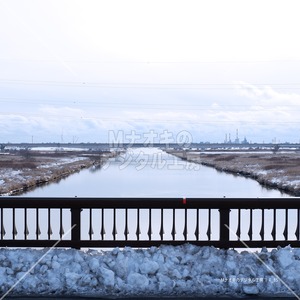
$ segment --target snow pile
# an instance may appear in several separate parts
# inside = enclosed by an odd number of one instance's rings
[[[211,247],[199,247],[186,244],[178,247],[169,246],[153,247],[149,249],[139,249],[125,248],[121,250],[117,248],[111,251],[101,252],[95,250],[81,251],[70,249],[37,250],[29,249],[0,249],[0,289],[3,294],[20,279],[25,276],[15,287],[11,293],[13,295],[67,295],[104,296],[125,296],[152,295],[161,296],[174,295],[187,296],[226,295],[230,296],[261,295],[292,295],[289,288],[300,295],[300,249],[281,248],[270,251],[263,249],[258,253],[252,253],[244,251],[240,253],[234,250],[221,250]],[[35,264],[34,268],[26,275],[26,273]]]

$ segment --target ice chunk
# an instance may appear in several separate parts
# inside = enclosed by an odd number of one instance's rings
[[[149,260],[150,259],[145,259],[145,260],[139,267],[142,274],[148,274],[152,275],[156,273],[159,269],[159,264],[157,262]]]
[[[127,280],[129,285],[131,285],[134,289],[139,290],[144,290],[148,287],[149,283],[149,282],[148,278],[144,275],[137,273],[130,273]]]
[[[250,285],[243,285],[243,292],[248,295],[257,295],[259,292],[259,290],[257,286],[252,284]]]
[[[99,277],[99,282],[102,282],[105,286],[109,287],[113,287],[115,283],[115,275],[113,271],[108,269],[104,267],[101,267],[100,270],[101,276],[101,280]]]
[[[281,250],[277,251],[276,256],[278,262],[281,268],[285,269],[286,268],[291,265],[294,261],[294,259],[293,254],[290,247],[285,247],[287,248],[279,249]]]
[[[98,259],[96,258],[92,258],[89,262],[89,266],[92,272],[97,273],[98,269],[99,271],[100,264]]]

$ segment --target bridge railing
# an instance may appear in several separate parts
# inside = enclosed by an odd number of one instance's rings
[[[294,247],[300,247],[300,198],[294,198],[182,198],[46,198],[0,197],[0,247],[50,247],[54,244],[58,247],[88,248],[123,247],[127,246],[136,247],[149,247],[164,244],[177,245],[188,243],[203,246],[213,246],[221,248],[264,247],[273,247],[290,245]]]

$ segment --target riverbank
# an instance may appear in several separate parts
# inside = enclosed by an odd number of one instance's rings
[[[188,151],[178,151],[172,150],[166,152],[188,161],[197,163],[214,168],[219,171],[226,172],[252,178],[264,186],[278,189],[294,196],[300,196],[300,154],[295,152],[283,153],[251,152],[244,153],[240,152],[230,153],[207,153]]]
[[[41,151],[20,150],[0,154],[0,196],[17,195],[35,187],[57,181],[70,175],[80,171],[80,170],[94,166],[101,167],[110,157],[114,157],[119,154],[115,152],[77,151],[65,151],[61,150],[57,151]]]

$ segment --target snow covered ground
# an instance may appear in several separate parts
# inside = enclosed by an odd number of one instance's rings
[[[13,167],[0,167],[0,195],[4,196],[6,195],[10,195],[17,191],[21,192],[25,186],[30,187],[34,187],[36,184],[36,182],[48,182],[54,179],[58,179],[64,174],[72,173],[81,169],[82,167],[87,166],[87,167],[92,165],[92,160],[86,157],[80,156],[69,156],[65,157],[50,157],[43,160],[38,161],[38,158],[34,162],[34,167],[30,168],[26,167],[20,167],[20,169],[13,169]]]
[[[105,163],[108,158],[119,155],[118,151],[107,152],[102,153],[90,151],[88,150],[85,152],[76,148],[67,149],[66,152],[63,147],[58,149],[54,148],[36,148],[32,150],[15,151],[2,153],[0,156],[0,196],[6,196],[19,194],[26,190],[33,188],[36,186],[58,180],[79,171],[84,168],[88,168],[95,165],[98,166]]]
[[[117,248],[110,251],[102,251],[92,250],[82,251],[71,249],[36,250],[32,249],[0,249],[0,289],[3,294],[15,285],[9,295],[43,295],[47,296],[78,295],[101,297],[102,296],[118,297],[146,295],[151,296],[224,296],[245,297],[250,295],[269,296],[293,296],[300,295],[300,249],[293,249],[289,247],[271,250],[263,249],[259,252],[253,253],[245,251],[239,253],[234,250],[222,250],[211,247],[200,247],[187,244],[180,246],[168,246],[154,247],[147,249]]]

